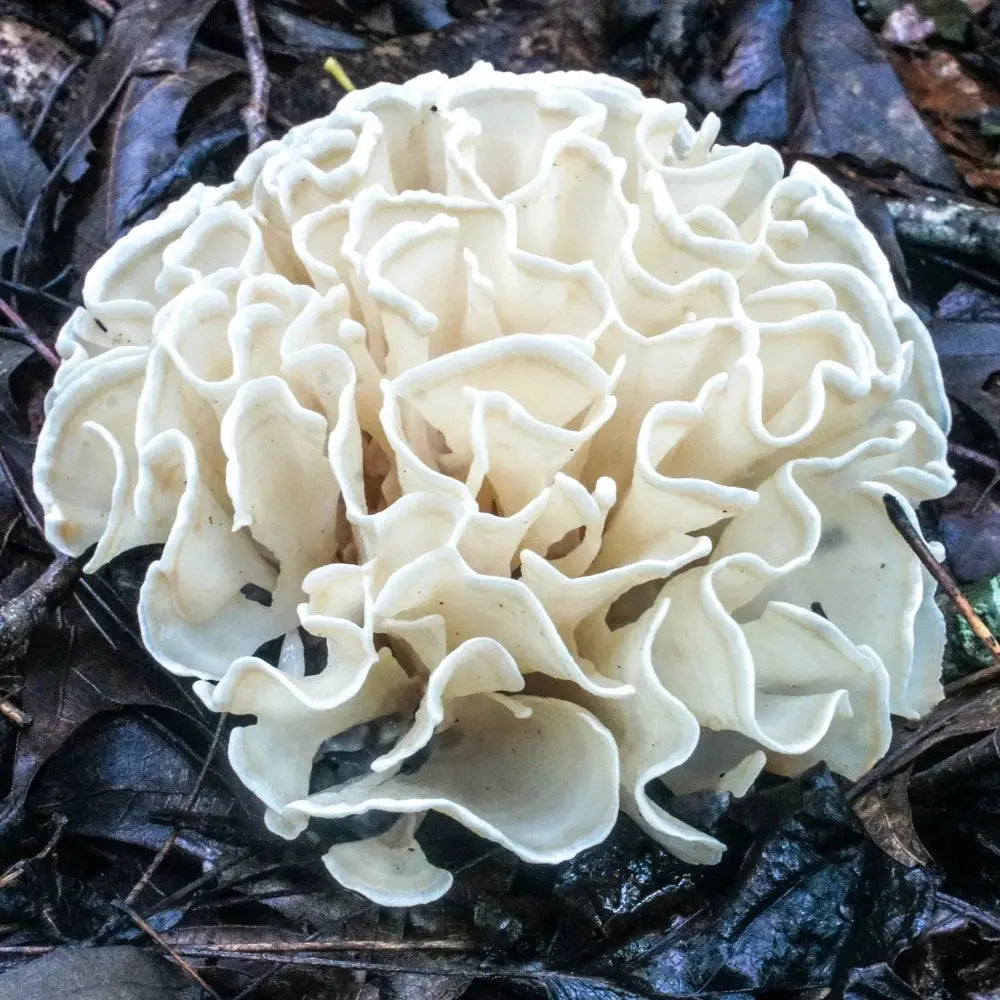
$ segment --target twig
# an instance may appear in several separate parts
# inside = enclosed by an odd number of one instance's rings
[[[183,957],[153,928],[137,913],[125,904],[117,904],[124,910],[137,926],[170,955],[185,973],[207,993],[216,1000],[222,1000],[219,995]]]
[[[21,647],[47,610],[55,604],[79,577],[79,568],[75,561],[63,555],[58,555],[38,579],[19,595],[4,604],[0,610],[0,663]],[[0,446],[0,472],[5,476],[23,515],[44,536],[44,530],[38,517],[17,481],[3,448]]]
[[[945,688],[945,694],[951,695],[971,687],[987,683],[1000,677],[1000,643],[975,611],[947,569],[937,561],[917,529],[907,516],[898,500],[892,494],[884,494],[883,501],[888,517],[923,565],[931,574],[965,620],[973,632],[988,649],[995,662],[993,666],[960,679]]]
[[[136,902],[155,873],[175,844],[180,830],[175,826],[169,833],[156,855],[126,898],[125,905],[130,907]],[[216,752],[228,713],[223,712],[219,716],[213,737],[197,779],[182,808],[187,811],[191,810],[195,804],[205,781],[211,764]]]
[[[57,305],[69,308],[74,308],[82,306],[82,301],[61,296],[48,290],[57,281],[47,282],[44,286],[37,288],[15,281],[0,277],[0,287],[12,292],[45,299]]]
[[[274,962],[260,974],[253,979],[249,984],[230,1000],[245,1000],[249,997],[267,981],[280,971],[282,967],[281,963]],[[319,932],[314,932],[307,940],[311,939],[317,936]]]
[[[19,330],[28,344],[44,359],[54,368],[58,368],[61,362],[59,357],[31,328],[26,322],[10,305],[0,298],[0,312]]]
[[[79,567],[73,559],[60,555],[49,566],[42,575],[21,593],[8,601],[0,609],[0,663],[9,658],[22,648],[36,625],[41,621],[45,614],[68,590],[79,576]]]
[[[910,199],[886,199],[885,204],[893,220],[898,238],[904,242],[930,248],[989,258],[995,262],[1000,262],[1000,210],[992,207],[953,201],[944,201],[932,196],[922,200]]]
[[[31,716],[19,709],[6,699],[0,699],[0,713],[13,724],[21,728],[23,728],[31,724],[32,720]]]
[[[270,81],[253,0],[235,0],[251,83],[251,99],[242,112],[242,117],[247,130],[248,146],[252,150],[263,144],[269,137],[267,125]]]
[[[273,954],[289,954],[352,951],[384,951],[403,952],[436,951],[469,953],[478,951],[480,946],[473,941],[452,939],[405,941],[352,940],[290,941],[212,942],[211,948],[221,954],[267,952]]]

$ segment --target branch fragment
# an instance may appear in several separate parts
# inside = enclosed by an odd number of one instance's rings
[[[898,238],[902,241],[918,246],[981,257],[1000,262],[1000,210],[992,207],[941,199],[932,196],[922,199],[886,199],[885,204],[893,220]]]
[[[13,325],[20,333],[26,343],[53,368],[59,368],[60,358],[50,346],[42,340],[20,315],[7,303],[0,298],[0,311]]]
[[[48,610],[62,598],[79,576],[80,568],[74,560],[65,556],[58,556],[38,579],[18,595],[0,607],[0,662],[13,658],[24,648],[32,631],[40,622]],[[31,720],[11,706],[11,710],[23,716],[22,726]],[[3,711],[4,715],[10,718],[7,711]]]
[[[249,149],[254,150],[270,138],[267,125],[270,83],[268,70],[264,55],[258,20],[252,0],[235,0],[240,24],[251,83],[251,99],[241,113],[246,126]]]
[[[883,498],[885,509],[891,522],[952,602],[974,633],[987,648],[995,661],[995,665],[961,679],[946,687],[945,694],[951,695],[970,687],[1000,679],[1000,643],[974,609],[946,568],[937,560],[895,497],[887,493]]]

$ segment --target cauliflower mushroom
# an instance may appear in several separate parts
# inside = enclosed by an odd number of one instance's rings
[[[928,577],[880,511],[887,492],[906,508],[951,489],[945,442],[949,413],[928,332],[897,293],[886,259],[842,192],[814,167],[798,163],[786,177],[773,149],[717,145],[715,118],[694,131],[680,106],[646,98],[625,82],[585,72],[515,75],[481,64],[453,80],[439,73],[348,94],[333,112],[250,154],[228,186],[195,187],[155,219],[135,227],[95,264],[56,346],[64,360],[50,392],[33,474],[51,542],[96,569],[132,546],[163,546],[147,573],[138,608],[145,645],[165,668],[190,677],[207,706],[254,719],[233,731],[228,751],[237,774],[264,803],[270,829],[293,839],[311,822],[382,811],[396,818],[376,835],[332,845],[322,859],[333,878],[381,903],[403,905],[437,899],[452,879],[428,860],[414,837],[423,814],[437,809],[531,862],[559,862],[606,837],[620,807],[668,849],[693,862],[715,862],[724,846],[656,805],[647,788],[745,790],[763,766],[791,775],[821,760],[848,777],[860,776],[888,747],[890,712],[915,718],[938,700],[943,627]],[[317,766],[327,748],[387,715],[403,720],[394,739],[346,781]]]

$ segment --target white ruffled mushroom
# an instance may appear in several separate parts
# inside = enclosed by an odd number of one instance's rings
[[[142,586],[139,615],[146,646],[167,669],[191,677],[208,707],[255,719],[233,731],[228,751],[236,773],[263,802],[271,830],[294,839],[313,821],[389,813],[376,835],[331,844],[322,859],[333,878],[385,905],[411,905],[440,897],[452,878],[428,860],[415,837],[423,814],[436,809],[531,862],[558,862],[605,838],[621,808],[669,850],[692,862],[716,862],[725,845],[674,817],[648,793],[653,781],[677,794],[705,788],[742,794],[763,766],[792,775],[820,760],[850,778],[864,773],[888,746],[890,713],[917,717],[938,700],[943,627],[927,575],[883,515],[882,496],[892,493],[906,509],[951,489],[945,442],[949,413],[928,332],[896,292],[887,261],[841,191],[811,165],[797,164],[786,178],[773,149],[717,146],[715,119],[693,131],[681,107],[646,98],[625,82],[584,72],[511,75],[481,64],[454,80],[437,73],[349,94],[331,114],[255,151],[225,187],[195,189],[120,240],[86,276],[83,307],[67,323],[33,472],[51,543],[97,568],[130,547],[163,545]],[[347,745],[364,760],[349,780],[329,763]]]

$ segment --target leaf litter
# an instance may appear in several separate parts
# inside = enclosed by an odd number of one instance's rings
[[[0,341],[0,477],[0,773],[4,794],[0,838],[0,997],[54,996],[275,998],[334,995],[357,1000],[472,1000],[518,995],[576,1000],[766,995],[906,998],[995,995],[1000,986],[1000,684],[977,682],[993,659],[950,608],[945,680],[966,685],[921,722],[897,720],[892,748],[871,774],[852,786],[819,767],[791,781],[765,777],[742,799],[707,794],[671,797],[670,810],[722,836],[730,847],[719,867],[694,868],[668,855],[623,816],[606,842],[554,868],[533,868],[436,815],[426,823],[428,855],[459,873],[448,898],[412,911],[383,910],[331,883],[307,853],[270,835],[218,749],[227,736],[139,647],[132,613],[142,562],[119,561],[87,584],[56,561],[33,524],[28,472],[49,370],[24,333],[28,327],[50,342],[90,261],[123,232],[195,181],[223,179],[248,148],[241,111],[261,88],[260,66],[247,62],[237,3],[142,0],[28,4],[0,1],[0,34],[16,69],[0,78],[0,297],[18,317]],[[331,53],[358,87],[438,68],[454,74],[480,57],[514,70],[582,67],[619,73],[657,96],[687,101],[694,117],[717,112],[728,140],[772,142],[790,158],[806,156],[839,178],[886,249],[899,281],[930,322],[956,416],[951,452],[960,487],[922,513],[977,612],[995,631],[1000,615],[1000,286],[994,277],[995,241],[981,237],[997,197],[1000,70],[997,3],[851,3],[847,0],[617,0],[400,0],[390,3],[259,0],[254,6],[271,89],[264,125],[273,134],[329,110],[343,91],[321,65]],[[50,38],[59,63],[45,62],[46,47],[9,41]]]

